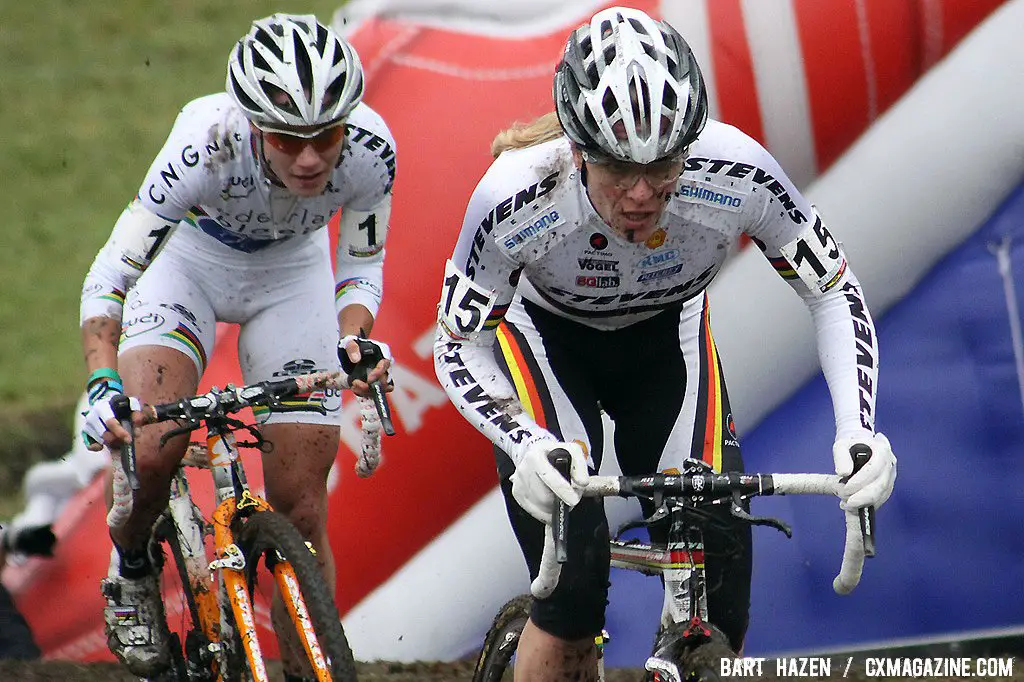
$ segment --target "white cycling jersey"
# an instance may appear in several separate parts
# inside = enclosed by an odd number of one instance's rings
[[[336,261],[336,309],[355,303],[363,304],[375,315],[381,299],[382,269],[395,169],[395,143],[382,117],[361,102],[347,119],[346,147],[325,191],[317,197],[298,197],[269,179],[257,159],[256,145],[250,134],[249,122],[225,92],[196,99],[182,109],[164,145],[149,170],[135,199],[123,212],[110,237],[91,267],[82,290],[81,321],[98,315],[120,320],[125,294],[167,242],[182,238],[174,234],[177,227],[193,233],[189,249],[212,239],[240,253],[272,252],[278,244],[312,239],[338,209],[344,207]]]
[[[497,328],[517,295],[559,316],[599,329],[617,329],[651,317],[664,310],[703,305],[703,293],[743,233],[753,238],[771,264],[808,305],[816,325],[820,360],[832,394],[839,435],[873,432],[877,351],[874,328],[859,285],[841,247],[771,155],[755,141],[732,126],[711,120],[691,148],[684,172],[653,236],[644,243],[629,243],[606,224],[593,207],[573,161],[568,141],[564,138],[502,154],[484,175],[470,200],[462,231],[444,275],[435,352],[436,373],[451,399],[471,422],[517,462],[529,442],[552,437],[524,413],[512,386],[502,374],[492,352]]]

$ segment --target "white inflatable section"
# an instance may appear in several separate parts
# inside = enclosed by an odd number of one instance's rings
[[[499,489],[495,488],[391,577],[352,609],[343,620],[346,635],[356,658],[365,661],[381,660],[402,661],[457,659],[478,648],[499,607],[508,599],[530,590],[526,565],[506,516],[504,502]],[[637,502],[621,499],[607,499],[606,506],[611,529],[638,514]],[[608,475],[619,475],[617,468],[613,461],[601,471]]]
[[[750,47],[758,100],[764,131],[764,144],[774,155],[798,188],[805,188],[818,173],[809,98],[803,65],[803,58],[794,7],[791,2],[765,2],[761,0],[742,0],[745,33]],[[672,20],[666,8],[666,19]]]
[[[512,2],[481,2],[477,0],[352,0],[335,12],[333,24],[348,31],[355,30],[364,19],[374,16],[391,17],[428,27],[507,39],[521,37],[543,35],[581,21],[603,4],[605,0],[516,0]]]
[[[844,243],[876,317],[900,299],[933,265],[989,215],[1024,174],[1024,46],[1019,30],[1024,24],[1024,0],[1013,0],[997,11],[927,75],[807,191]],[[497,607],[507,597],[528,589],[525,567],[509,527],[500,493],[496,489],[354,608],[343,621],[358,660],[451,660],[476,648]],[[712,285],[713,327],[724,359],[737,425],[747,431],[818,371],[813,329],[805,307],[754,248],[739,255]],[[613,528],[635,510],[627,501],[610,500],[609,515]],[[823,467],[830,461],[826,448],[822,455]]]
[[[876,318],[901,299],[941,257],[962,241],[987,217],[1019,182],[1024,172],[1024,46],[1019,33],[1024,23],[1024,0],[1014,0],[996,11],[886,113],[806,192],[838,239],[844,242],[850,264],[863,286],[868,305]],[[736,425],[741,434],[750,429],[819,370],[813,326],[804,304],[764,261],[755,248],[740,254],[710,287],[713,329],[724,364]],[[879,349],[884,369],[885,347]],[[831,461],[825,448],[823,462]],[[753,344],[750,331],[758,330]]]

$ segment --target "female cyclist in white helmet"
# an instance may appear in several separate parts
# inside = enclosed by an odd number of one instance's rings
[[[838,473],[852,473],[851,445],[867,444],[875,455],[842,491],[844,509],[884,503],[895,479],[895,459],[884,435],[873,432],[878,343],[857,279],[839,244],[770,154],[738,129],[707,118],[707,96],[699,68],[687,44],[672,27],[637,10],[615,7],[601,11],[571,33],[554,79],[555,113],[499,134],[491,149],[496,158],[471,197],[461,233],[445,272],[434,353],[437,376],[454,404],[495,446],[498,473],[511,521],[532,577],[536,575],[556,496],[571,505],[569,557],[553,595],[535,600],[517,651],[516,680],[595,679],[595,637],[603,627],[609,575],[608,527],[601,502],[578,493],[603,459],[602,410],[615,422],[614,454],[624,475],[637,475],[682,466],[687,457],[702,459],[718,471],[742,471],[743,465],[722,370],[710,328],[706,289],[743,233],[748,234],[811,310],[837,423],[834,457]],[[724,532],[710,529],[706,538],[710,620],[727,635],[735,652],[741,651],[748,620],[751,564],[750,531],[724,514]],[[555,447],[571,452],[571,481],[563,481],[546,459]]]
[[[80,315],[91,405],[83,432],[93,448],[118,446],[128,435],[113,418],[110,399],[121,393],[155,404],[194,395],[213,349],[219,321],[239,324],[238,356],[245,383],[339,367],[339,358],[359,361],[358,338],[370,332],[381,301],[383,261],[395,170],[395,143],[383,119],[362,102],[363,74],[356,52],[343,38],[312,16],[278,14],[258,20],[230,52],[225,93],[196,98],[181,110],[165,143],[85,278]],[[106,629],[110,648],[135,674],[151,677],[168,665],[169,653],[157,578],[145,549],[150,527],[166,504],[171,474],[183,456],[187,438],[177,437],[160,447],[160,427],[141,430],[136,440],[140,484],[128,523],[110,532],[117,551],[104,584]],[[266,496],[315,547],[329,584],[334,585],[333,559],[326,532],[326,479],[339,447],[340,395],[306,395],[310,410],[268,414],[260,427],[275,453],[263,460]],[[340,208],[344,208],[332,274],[326,225]],[[386,379],[391,359],[386,344],[380,344],[384,358],[367,379]],[[288,680],[305,673],[282,646]],[[369,393],[367,383],[356,380],[351,387],[360,396]]]

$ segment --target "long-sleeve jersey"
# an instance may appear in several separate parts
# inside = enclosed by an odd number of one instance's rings
[[[629,243],[605,223],[592,205],[565,138],[501,154],[486,173],[472,195],[456,247],[445,271],[434,356],[437,374],[451,400],[478,429],[517,461],[528,443],[552,437],[529,418],[491,353],[497,327],[516,295],[555,314],[600,329],[618,329],[674,307],[703,304],[703,292],[722,267],[741,234],[746,233],[758,245],[770,263],[808,305],[816,328],[820,362],[831,391],[839,436],[873,432],[877,352],[874,328],[859,285],[841,249],[815,210],[765,149],[737,128],[710,120],[690,151],[681,179],[668,200],[657,230],[645,243]]]
[[[198,98],[182,108],[165,143],[152,164],[136,196],[121,215],[86,277],[82,293],[81,320],[101,316],[120,320],[125,294],[177,229],[193,231],[243,253],[266,252],[284,240],[314,239],[338,209],[344,207],[336,254],[336,309],[355,303],[362,304],[376,315],[382,295],[382,272],[395,169],[395,143],[383,119],[365,104],[358,104],[346,121],[346,145],[322,195],[300,198],[269,179],[258,158],[249,122],[225,92]]]

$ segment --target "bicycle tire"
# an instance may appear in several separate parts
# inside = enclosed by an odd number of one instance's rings
[[[262,560],[271,552],[276,552],[291,565],[320,647],[328,661],[332,679],[336,682],[354,682],[357,678],[354,658],[343,629],[337,608],[316,560],[300,534],[285,516],[277,512],[259,511],[247,517],[235,517],[234,539],[245,558],[245,575],[250,595],[254,592],[257,582],[257,570],[261,566],[270,573],[268,563]]]
[[[515,653],[522,632],[529,617],[532,600],[531,595],[525,594],[512,598],[501,607],[487,633],[475,667],[472,682],[501,682]]]
[[[152,538],[151,555],[155,565],[162,566],[166,557],[162,549],[164,544],[168,548],[186,601],[192,626],[183,632],[187,646],[183,646],[183,641],[171,627],[171,622],[166,623],[170,633],[169,642],[171,649],[171,667],[153,680],[160,682],[184,681],[189,682],[213,682],[217,677],[211,667],[213,657],[208,648],[209,641],[202,629],[195,595],[175,522],[169,512],[165,511],[154,526]]]
[[[661,632],[656,640],[653,655],[675,664],[679,671],[681,682],[718,682],[722,680],[720,659],[725,658],[733,659],[737,655],[729,646],[727,637],[717,628],[709,623],[704,624],[711,632],[711,636],[697,644],[683,634],[688,624],[676,624]],[[654,682],[655,674],[649,671],[642,678],[643,682]]]

